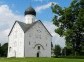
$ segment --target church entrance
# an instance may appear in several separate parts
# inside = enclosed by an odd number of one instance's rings
[[[37,52],[37,57],[39,57],[39,52]]]

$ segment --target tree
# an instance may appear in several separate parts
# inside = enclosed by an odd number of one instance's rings
[[[1,47],[1,51],[0,49],[1,53],[1,57],[7,57],[8,45],[8,43],[3,44]]]
[[[65,8],[63,8],[56,4],[57,5],[53,4],[52,5],[51,9],[52,7],[52,12],[56,15],[53,17],[53,21],[54,25],[56,25],[58,28],[54,31],[57,33],[61,36],[65,36],[66,42],[66,47],[70,46],[68,47],[72,48],[74,55],[78,55],[76,54],[80,55],[81,51],[83,45],[81,43],[83,42],[84,44],[84,1],[82,0],[73,0],[69,7]]]
[[[55,45],[54,53],[56,57],[60,56],[61,54],[61,47],[59,45]]]
[[[67,48],[65,46],[62,50],[62,56],[66,56],[66,52]]]
[[[0,58],[1,56],[1,42],[0,44]]]
[[[62,56],[68,56],[72,55],[72,49],[70,48],[64,47],[62,50]]]

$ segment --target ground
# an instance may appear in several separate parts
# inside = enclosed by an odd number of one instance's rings
[[[74,59],[62,58],[0,58],[0,62],[84,62],[84,59]]]

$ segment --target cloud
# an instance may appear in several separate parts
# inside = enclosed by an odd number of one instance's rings
[[[0,43],[4,44],[4,43],[8,42],[8,36],[7,36],[10,30],[11,29],[5,29],[7,30],[0,31]]]
[[[47,9],[51,7],[52,3],[57,4],[54,2],[48,2],[50,3],[40,6],[39,6],[34,9],[38,12],[42,11],[43,10]]]
[[[8,41],[8,37],[7,37],[10,30],[10,29],[15,21],[16,20],[20,20],[21,21],[25,18],[23,16],[19,15],[18,15],[14,13],[13,12],[8,5],[0,5],[0,43],[3,43]]]
[[[59,45],[62,47],[66,46],[65,45],[65,38],[64,37],[60,37],[57,33],[56,34],[54,30],[57,28],[55,25],[54,26],[52,22],[45,21],[47,22],[43,22],[46,27],[49,31],[53,37],[52,38],[53,45],[57,44],[56,45],[58,44]]]

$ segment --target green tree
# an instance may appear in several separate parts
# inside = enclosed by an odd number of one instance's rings
[[[8,43],[6,43],[2,45],[1,48],[1,57],[7,57],[8,45]]]
[[[0,44],[0,58],[1,56],[1,42]]]
[[[72,49],[70,48],[64,47],[62,50],[62,56],[68,56],[72,55]]]
[[[66,56],[66,52],[67,48],[65,46],[62,50],[62,56]]]
[[[61,54],[61,47],[59,45],[55,45],[54,53],[56,57],[60,56]]]
[[[78,55],[76,54],[80,55],[81,51],[83,45],[80,43],[84,42],[84,0],[73,0],[70,5],[69,7],[65,8],[63,8],[56,4],[57,5],[53,4],[52,5],[51,9],[52,7],[52,12],[56,15],[53,17],[53,21],[54,25],[56,25],[58,28],[54,31],[57,33],[61,36],[65,36],[66,42],[66,47],[68,47],[72,48],[73,52],[74,55]]]

